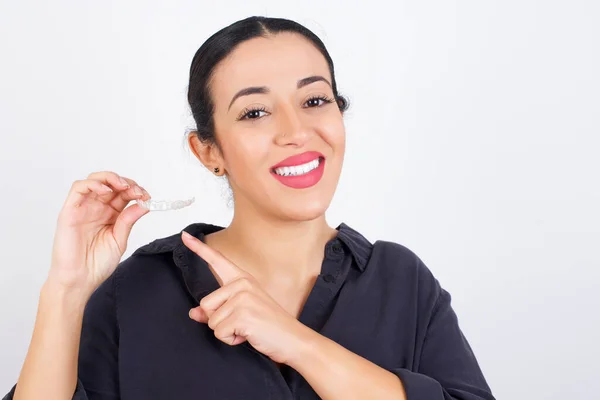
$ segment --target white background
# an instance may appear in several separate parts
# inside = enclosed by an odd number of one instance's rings
[[[327,219],[334,226],[343,221],[371,238],[398,241],[418,253],[450,293],[462,327],[497,399],[598,399],[600,316],[597,283],[600,277],[600,211],[599,33],[600,7],[597,1],[372,1],[353,4],[343,1],[296,2],[262,1],[213,2],[201,1],[1,1],[0,6],[0,252],[0,392],[8,391],[17,378],[31,336],[39,290],[47,272],[56,217],[72,181],[98,170],[112,170],[141,182],[156,199],[196,196],[195,206],[178,212],[149,214],[134,228],[127,254],[151,240],[176,233],[191,222],[228,223],[231,214],[222,183],[201,167],[184,145],[185,129],[192,126],[185,100],[189,66],[195,51],[211,33],[241,18],[256,14],[291,18],[307,26],[323,39],[335,60],[340,91],[349,96],[352,105],[346,119],[348,145],[345,168]]]

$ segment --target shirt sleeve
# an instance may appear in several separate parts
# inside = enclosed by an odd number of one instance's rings
[[[78,379],[76,389],[72,400],[120,400],[118,376],[118,345],[119,337],[116,310],[116,270],[91,296],[85,308],[83,319],[79,353],[78,370]],[[16,384],[12,389],[2,400],[13,400]]]
[[[424,305],[423,311],[431,310],[430,317],[423,342],[421,353],[416,371],[400,368],[392,370],[402,381],[408,400],[495,400],[486,381],[470,346],[459,327],[457,316],[451,306],[451,295],[443,288],[419,259],[421,269],[420,273],[427,278],[419,281],[425,282],[421,292],[427,293],[426,297],[434,300],[431,306]]]

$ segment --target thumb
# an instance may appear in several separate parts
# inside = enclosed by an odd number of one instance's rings
[[[201,323],[208,323],[208,315],[204,312],[200,306],[190,309],[189,314],[189,316],[191,319]]]
[[[133,226],[141,217],[150,211],[141,207],[137,204],[133,204],[132,206],[126,207],[116,219],[113,229],[113,235],[120,249],[125,249],[127,246],[127,242]]]

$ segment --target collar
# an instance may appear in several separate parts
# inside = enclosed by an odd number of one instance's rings
[[[365,270],[373,249],[373,244],[360,233],[342,222],[337,228],[338,232],[337,238],[344,243],[353,256],[357,267],[362,272]]]
[[[198,299],[220,287],[218,283],[204,261],[183,244],[180,233],[166,237],[157,239],[150,243],[137,249],[131,256],[147,254],[148,255],[164,253],[172,253],[174,261],[181,271],[188,290]],[[352,264],[362,273],[366,268],[373,246],[364,236],[344,223],[342,223],[336,228],[338,232],[337,236],[328,242],[325,248],[326,254],[335,253],[343,253],[347,251],[352,255],[354,261]],[[224,229],[222,226],[203,223],[195,223],[188,226],[183,230],[202,241],[205,235]]]
[[[328,243],[326,247],[334,247],[338,240],[344,244],[346,249],[351,253],[354,258],[356,266],[361,272],[365,269],[372,251],[373,245],[360,233],[343,222],[335,229],[338,230],[338,235]],[[176,251],[179,247],[184,246],[179,233],[173,235],[155,240],[152,242],[137,249],[132,255],[143,254],[156,254]],[[206,235],[223,229],[225,228],[221,226],[203,223],[195,223],[188,226],[183,230],[198,238],[201,239]]]

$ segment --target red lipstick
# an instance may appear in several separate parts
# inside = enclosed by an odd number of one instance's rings
[[[325,158],[320,152],[310,151],[287,158],[271,168],[271,173],[278,181],[286,186],[296,189],[302,189],[311,187],[317,184],[321,179],[324,172]],[[318,167],[308,172],[297,175],[290,175],[284,176],[276,173],[274,169],[286,167],[292,167],[308,163],[317,160],[318,160]]]
[[[314,151],[309,151],[304,153],[303,153],[289,157],[285,159],[277,164],[271,167],[271,169],[275,169],[281,167],[302,165],[318,158],[325,158],[321,153]]]

